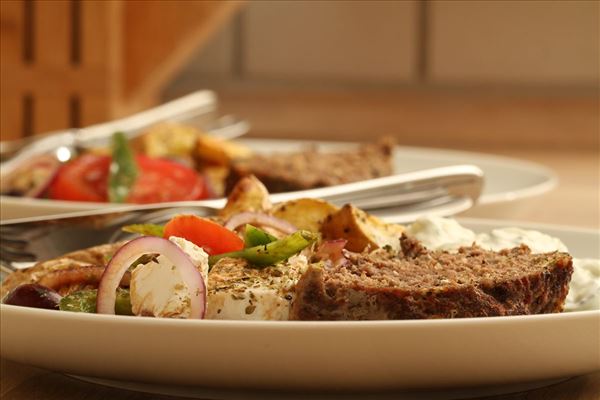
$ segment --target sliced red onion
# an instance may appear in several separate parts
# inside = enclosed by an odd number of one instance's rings
[[[200,319],[204,317],[206,306],[206,287],[202,276],[188,255],[180,248],[169,240],[157,237],[142,237],[133,240],[122,246],[115,254],[109,263],[99,283],[97,299],[97,313],[106,314],[115,314],[116,291],[123,276],[130,266],[140,257],[146,254],[160,254],[165,257],[179,269],[181,276],[189,291],[191,302],[191,309],[190,318]]]
[[[264,213],[254,212],[243,212],[234,215],[225,223],[225,228],[232,230],[236,230],[238,227],[249,224],[273,228],[285,234],[292,234],[298,230],[294,225],[286,221]]]
[[[346,244],[348,240],[342,239],[336,239],[323,242],[318,248],[315,253],[316,257],[321,260],[330,260],[334,267],[340,265],[346,261],[343,251]]]

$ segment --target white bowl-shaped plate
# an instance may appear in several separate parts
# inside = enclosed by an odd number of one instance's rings
[[[189,385],[208,388],[241,389],[387,390],[509,384],[519,382],[555,379],[589,373],[600,369],[600,311],[593,311],[527,316],[434,320],[327,322],[263,322],[160,319],[61,312],[1,305],[1,356],[9,360],[81,376],[168,385]],[[518,224],[523,227],[539,230],[562,239],[576,257],[598,257],[600,235],[597,231],[535,225]],[[465,225],[479,232],[509,225],[498,221],[463,220]]]
[[[553,171],[537,164],[516,159],[479,153],[425,148],[396,146],[393,159],[395,173],[402,173],[425,169],[461,164],[473,164],[479,166],[485,173],[485,186],[478,204],[485,205],[518,200],[541,194],[555,187],[557,181]],[[6,196],[0,196],[0,215],[2,219],[21,218],[111,207],[116,205],[105,203],[91,203],[22,198]],[[297,151],[310,145],[318,145],[324,152],[353,147],[357,143],[256,139],[239,139],[239,142],[248,146],[258,152],[284,152]]]

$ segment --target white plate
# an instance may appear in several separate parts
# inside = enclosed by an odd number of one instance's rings
[[[479,204],[484,205],[519,200],[538,195],[550,190],[556,186],[557,179],[552,171],[537,164],[510,158],[478,153],[425,148],[396,146],[394,153],[394,172],[399,173],[458,164],[475,164],[484,171],[486,182]],[[91,203],[19,198],[0,195],[0,217],[6,219],[46,215],[111,207],[106,203]],[[245,144],[259,152],[268,152],[279,151],[286,152],[299,150],[310,144],[316,144],[325,151],[356,146],[354,143],[256,139],[239,139],[240,143]]]
[[[98,378],[172,385],[188,385],[229,389],[250,388],[266,389],[377,390],[492,385],[563,378],[600,370],[600,311],[591,311],[529,316],[433,320],[327,322],[267,322],[177,320],[70,313],[1,305],[0,355],[9,360],[72,374]],[[563,240],[574,256],[598,258],[600,233],[590,230],[518,223],[521,227],[539,230]],[[514,224],[488,220],[461,220],[468,227],[479,232]]]

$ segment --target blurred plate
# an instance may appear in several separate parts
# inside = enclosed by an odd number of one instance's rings
[[[467,163],[477,165],[485,172],[485,186],[479,201],[480,205],[511,202],[542,194],[556,187],[557,179],[551,170],[537,164],[516,159],[480,153],[414,147],[396,146],[393,154],[394,172],[399,173],[409,172],[424,169]],[[87,203],[0,196],[0,218],[6,219],[56,214],[77,211],[103,208],[115,206],[107,203]],[[296,151],[311,145],[316,145],[325,152],[356,147],[358,143],[338,142],[324,142],[289,140],[253,139],[242,138],[236,141],[262,153]]]
[[[73,313],[0,305],[0,355],[6,359],[66,373],[97,378],[164,385],[185,385],[200,388],[279,390],[392,390],[510,384],[561,378],[589,373],[600,369],[600,310],[528,316],[434,320],[309,322],[289,321],[236,321],[159,319]],[[479,232],[515,225],[540,231],[562,239],[576,257],[598,258],[600,233],[592,230],[489,220],[461,219],[465,226]]]

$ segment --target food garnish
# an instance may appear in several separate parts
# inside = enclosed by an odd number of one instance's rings
[[[135,261],[145,254],[159,254],[167,258],[180,273],[182,279],[187,288],[189,295],[190,318],[203,318],[206,307],[206,288],[204,280],[200,272],[191,260],[188,254],[175,244],[166,239],[154,237],[143,237],[134,239],[126,244],[117,251],[109,263],[98,287],[97,304],[97,312],[103,314],[115,314],[116,291],[123,275]]]
[[[91,202],[123,202],[140,204],[173,201],[196,200],[208,197],[208,189],[204,178],[192,169],[176,162],[164,159],[152,158],[142,155],[134,156],[123,134],[118,133],[113,136],[113,155],[86,153],[61,166],[48,191],[50,199]]]
[[[164,230],[163,237],[168,238],[173,236],[183,238],[191,242],[204,249],[210,255],[218,254],[240,250],[244,248],[244,243],[242,239],[232,231],[208,219],[199,217],[195,215],[178,215],[173,218],[165,225]]]
[[[315,252],[314,256],[315,260],[327,260],[331,262],[334,267],[342,264],[346,259],[344,255],[343,251],[348,241],[344,239],[337,239],[335,240],[331,240],[323,241],[320,245]]]
[[[35,283],[19,285],[15,288],[4,298],[3,303],[13,305],[28,307],[50,309],[59,309],[59,303],[62,297],[57,292],[47,287]]]
[[[290,234],[298,230],[294,225],[282,219],[260,212],[241,212],[231,217],[224,225],[227,229],[234,230],[241,226],[252,223],[266,227],[270,227],[286,234]]]
[[[242,258],[246,260],[254,266],[262,267],[279,263],[286,260],[306,248],[317,240],[319,235],[309,231],[297,231],[297,232],[278,240],[266,244],[248,248],[238,251],[220,254],[209,257],[209,265],[212,266],[221,259],[226,257],[233,258]]]
[[[60,300],[59,307],[61,311],[66,311],[92,313],[96,313],[97,293],[96,288],[74,292],[64,297]],[[129,289],[117,288],[115,304],[115,314],[120,315],[133,315],[131,307],[130,294]]]
[[[163,237],[164,235],[164,226],[157,224],[131,224],[133,225],[128,225],[121,228],[123,232],[135,233],[146,236],[150,236]]]
[[[109,174],[108,197],[110,202],[121,203],[125,202],[138,176],[138,168],[132,151],[125,136],[122,132],[116,132],[112,138],[112,160],[110,165]]]
[[[265,245],[272,242],[276,241],[278,238],[260,229],[249,224],[246,224],[244,231],[244,238],[245,248],[248,248],[261,245]]]

